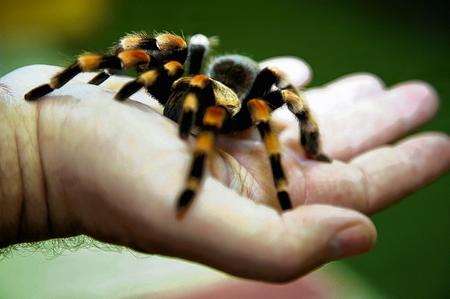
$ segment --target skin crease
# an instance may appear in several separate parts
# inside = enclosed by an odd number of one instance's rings
[[[308,90],[306,96],[323,134],[324,151],[336,160],[331,165],[305,159],[298,143],[298,129],[295,120],[285,108],[273,113],[274,125],[279,129],[283,150],[283,160],[295,209],[279,215],[266,155],[257,135],[252,131],[220,138],[218,151],[212,157],[209,164],[211,173],[189,211],[180,219],[175,216],[175,199],[182,187],[191,157],[190,145],[178,139],[176,125],[157,113],[162,109],[141,91],[124,104],[112,100],[113,95],[129,78],[115,76],[99,87],[85,84],[94,74],[81,74],[65,86],[36,103],[27,103],[21,97],[30,89],[49,80],[61,68],[46,66],[30,66],[13,71],[0,80],[8,88],[1,93],[2,132],[6,132],[0,141],[1,199],[0,239],[3,246],[17,242],[73,235],[83,233],[100,240],[128,246],[144,252],[176,256],[200,262],[240,277],[279,282],[298,278],[326,262],[367,251],[374,245],[376,234],[374,226],[364,214],[372,214],[396,202],[406,195],[436,179],[450,168],[450,142],[448,136],[440,133],[419,134],[388,147],[382,145],[394,141],[431,118],[437,109],[437,95],[427,83],[411,81],[386,89],[380,79],[368,74],[351,75],[321,87]],[[291,58],[278,58],[264,63],[278,66],[299,86],[310,79],[309,69],[302,61]]]

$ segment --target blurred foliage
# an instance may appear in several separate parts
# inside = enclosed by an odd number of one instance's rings
[[[95,20],[104,18],[106,10],[104,9],[107,3],[103,0],[91,0],[87,1],[69,0],[57,2],[52,0],[26,1],[21,0],[17,1],[7,0],[2,0],[2,9],[0,23],[1,30],[7,35],[16,35],[14,39],[29,39],[31,35],[45,39],[54,39],[82,37],[89,33],[89,28],[95,24]]]
[[[365,71],[377,74],[389,85],[412,79],[426,80],[436,88],[441,98],[441,108],[437,116],[425,129],[449,132],[450,122],[450,63],[448,57],[450,46],[448,1],[335,1],[243,1],[239,0],[217,1],[98,1],[8,1],[3,1],[0,16],[0,74],[29,63],[64,64],[82,50],[103,50],[125,32],[136,30],[166,30],[187,35],[198,32],[219,36],[222,42],[219,52],[243,53],[258,59],[281,55],[298,55],[310,63],[315,73],[312,85],[319,85],[348,73]],[[379,231],[379,244],[373,252],[345,262],[390,297],[413,298],[443,298],[450,293],[450,203],[450,177],[448,176],[407,198],[400,204],[373,217]]]

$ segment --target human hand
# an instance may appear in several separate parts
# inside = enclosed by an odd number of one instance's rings
[[[379,80],[367,75],[351,76],[324,87],[307,91],[307,99],[318,120],[323,135],[324,151],[333,158],[347,161],[328,164],[304,160],[298,142],[297,124],[283,108],[274,114],[274,121],[279,129],[283,148],[283,160],[290,184],[289,188],[295,209],[281,215],[273,208],[247,199],[275,206],[271,176],[263,147],[251,132],[237,136],[220,138],[220,151],[210,159],[210,170],[215,178],[209,177],[184,219],[176,219],[175,200],[182,187],[190,159],[190,146],[178,139],[175,125],[148,107],[159,108],[141,92],[132,98],[145,104],[131,101],[120,103],[114,101],[112,92],[104,89],[117,90],[128,78],[115,77],[102,87],[84,84],[93,74],[86,74],[37,103],[26,103],[22,97],[29,89],[47,81],[60,68],[43,66],[30,66],[11,73],[0,80],[12,91],[2,111],[14,111],[16,117],[11,122],[20,126],[15,142],[19,156],[19,178],[25,178],[19,188],[26,207],[18,240],[65,236],[83,233],[104,241],[128,246],[141,251],[176,256],[198,261],[238,276],[273,281],[283,281],[295,278],[328,261],[370,250],[375,240],[375,229],[367,217],[355,211],[373,213],[391,204],[439,176],[450,168],[450,142],[447,136],[440,134],[422,134],[392,147],[375,149],[375,147],[394,140],[430,118],[437,108],[436,96],[430,87],[422,83],[407,83],[385,91]],[[304,83],[309,74],[303,63],[292,61],[288,62],[293,69],[283,68],[283,61],[278,60],[277,65],[293,77],[296,84]],[[2,142],[0,149],[12,145]],[[28,138],[21,138],[24,131]]]

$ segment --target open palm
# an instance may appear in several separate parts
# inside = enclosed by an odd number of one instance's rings
[[[183,185],[191,157],[191,146],[178,138],[176,125],[158,113],[161,108],[141,91],[124,104],[113,100],[113,93],[129,78],[113,77],[101,87],[85,84],[93,74],[84,74],[37,103],[26,103],[22,97],[29,89],[47,81],[60,68],[45,66],[31,66],[14,71],[0,80],[10,89],[12,97],[23,109],[38,112],[26,114],[36,119],[36,130],[51,229],[54,237],[83,233],[104,241],[128,246],[141,251],[181,257],[200,262],[241,277],[273,281],[284,281],[296,278],[326,262],[369,250],[377,239],[374,226],[364,214],[373,213],[391,204],[436,178],[450,168],[450,142],[447,135],[435,133],[421,134],[391,146],[381,146],[396,139],[431,118],[437,109],[437,98],[432,88],[422,82],[408,82],[386,90],[378,78],[365,74],[348,76],[323,87],[307,90],[306,98],[321,127],[324,152],[336,160],[330,164],[306,160],[298,143],[298,127],[295,119],[283,108],[273,114],[273,122],[278,129],[283,151],[282,161],[287,173],[294,209],[282,214],[278,212],[268,160],[258,136],[251,131],[232,136],[220,136],[218,149],[209,162],[210,173],[199,195],[183,218],[176,218],[175,200]],[[309,79],[309,69],[299,60],[284,58],[265,62],[280,67],[299,86]]]

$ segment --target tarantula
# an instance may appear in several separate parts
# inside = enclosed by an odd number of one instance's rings
[[[309,158],[326,162],[331,160],[321,151],[319,129],[301,93],[285,79],[280,71],[271,67],[260,69],[257,63],[250,58],[239,55],[229,55],[214,57],[207,67],[206,75],[201,73],[202,64],[210,49],[211,40],[200,34],[192,35],[188,45],[182,37],[172,34],[164,33],[151,36],[144,33],[132,33],[121,38],[110,53],[105,55],[89,53],[83,54],[71,65],[50,79],[50,83],[34,88],[25,95],[25,99],[29,101],[36,100],[56,89],[61,87],[80,72],[101,71],[89,83],[99,85],[113,73],[127,69],[137,69],[138,77],[124,85],[114,97],[121,102],[140,89],[145,88],[164,108],[164,115],[178,123],[180,137],[185,139],[196,129],[196,142],[190,169],[185,188],[177,200],[177,210],[180,211],[189,206],[198,190],[204,175],[205,161],[213,149],[217,135],[244,130],[256,126],[262,138],[269,157],[273,178],[280,206],[284,211],[293,207],[287,191],[287,180],[281,164],[280,147],[277,136],[271,125],[271,112],[285,104],[298,120],[300,128],[300,142]],[[188,67],[184,70],[185,61]]]

